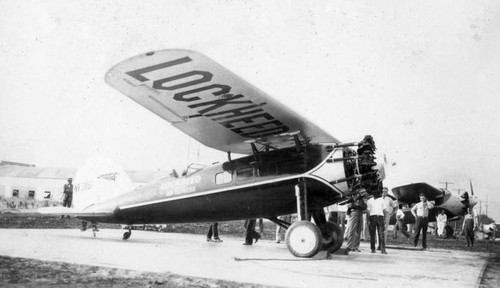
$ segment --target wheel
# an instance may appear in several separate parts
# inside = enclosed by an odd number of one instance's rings
[[[321,248],[321,244],[322,240],[321,233],[320,229],[315,225],[308,221],[296,221],[287,229],[286,236],[286,244],[288,249],[294,256],[299,257],[308,258],[312,257],[318,253]]]
[[[124,233],[123,236],[123,240],[126,240],[130,238],[131,234],[132,233],[128,231]]]
[[[342,246],[343,242],[343,232],[341,228],[336,224],[328,221],[321,227],[322,239],[322,250],[326,250],[330,253],[333,253],[338,250]]]

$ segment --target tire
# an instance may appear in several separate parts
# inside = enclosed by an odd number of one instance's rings
[[[317,254],[320,250],[322,246],[322,238],[320,229],[314,224],[308,221],[296,221],[287,229],[286,236],[286,244],[288,249],[293,255],[297,257],[308,258],[312,257]]]
[[[130,238],[131,234],[131,232],[128,232],[128,231],[124,233],[123,236],[123,240],[126,240]]]
[[[326,250],[330,253],[333,253],[339,249],[340,249],[343,243],[343,232],[341,228],[336,224],[328,221],[321,227],[322,239],[322,250]]]

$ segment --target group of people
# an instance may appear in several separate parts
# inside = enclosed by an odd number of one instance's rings
[[[381,194],[368,198],[368,194],[363,190],[352,199],[347,207],[348,223],[345,235],[347,242],[345,253],[347,255],[351,252],[360,252],[359,248],[363,227],[363,216],[365,212],[370,238],[370,243],[371,253],[375,253],[377,249],[383,254],[387,254],[385,245],[388,237],[388,228],[391,217],[395,214],[396,224],[392,235],[396,240],[399,230],[407,239],[411,238],[404,221],[405,215],[398,203],[388,195],[388,189],[384,187]],[[414,246],[418,247],[420,236],[422,233],[422,248],[427,250],[427,235],[429,210],[435,207],[430,203],[422,192],[419,196],[421,201],[412,207],[411,212],[416,220],[415,227]]]
[[[352,201],[348,205],[347,215],[349,216],[347,229],[345,233],[345,237],[347,240],[347,246],[344,254],[348,255],[351,251],[356,252],[360,252],[359,248],[363,226],[363,214],[366,210],[366,217],[368,224],[368,228],[370,236],[370,243],[371,253],[376,253],[376,242],[378,239],[378,245],[377,249],[381,251],[382,254],[387,254],[385,247],[385,239],[387,239],[387,226],[388,228],[390,218],[395,209],[397,209],[397,204],[387,195],[388,189],[383,187],[382,194],[374,195],[374,197],[368,198],[368,194],[363,189],[360,193],[353,197]]]

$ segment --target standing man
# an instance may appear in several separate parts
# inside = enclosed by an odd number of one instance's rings
[[[255,244],[261,237],[261,235],[255,231],[256,221],[256,219],[248,219],[250,220],[246,220],[244,225],[246,229],[245,238],[245,243],[244,241],[243,245],[251,245],[254,243],[253,241],[255,238]]]
[[[467,247],[474,247],[475,234],[474,233],[475,226],[473,213],[473,209],[469,208],[467,213],[464,218],[462,229],[463,233],[464,231]]]
[[[447,223],[447,216],[444,212],[444,209],[442,209],[436,220],[437,220],[437,232],[438,236],[442,238],[446,235],[444,235],[445,230],[444,230]]]
[[[344,254],[348,255],[350,251],[360,252],[359,248],[362,225],[363,210],[366,210],[367,206],[362,195],[359,194],[353,197],[353,202],[349,203],[348,209],[350,210],[349,223],[346,234],[347,234],[347,247]]]
[[[397,239],[397,231],[400,229],[404,236],[406,236],[409,240],[410,236],[409,233],[408,235],[406,224],[404,224],[404,220],[405,216],[404,212],[402,210],[402,206],[400,206],[398,210],[397,208],[396,215],[397,224],[395,227],[393,237],[395,239]]]
[[[420,202],[415,205],[411,210],[411,214],[412,213],[416,220],[416,225],[414,242],[414,246],[417,247],[420,235],[420,231],[422,231],[422,248],[427,249],[426,239],[428,226],[428,220],[429,210],[433,208],[433,204],[428,201],[424,193],[420,193],[419,198],[420,196]]]
[[[218,222],[214,222],[216,223],[211,224],[207,234],[207,242],[214,242],[218,243],[222,242],[218,235]],[[212,238],[212,234],[213,236],[213,241]]]
[[[369,228],[371,253],[375,253],[375,236],[377,232],[379,236],[379,241],[381,248],[381,254],[387,254],[385,247],[384,230],[384,222],[385,204],[383,199],[380,194],[376,194],[373,198],[370,198],[367,202],[367,214],[369,221]]]
[[[390,220],[393,214],[397,208],[397,204],[388,194],[388,189],[387,187],[383,187],[382,192],[382,197],[384,200],[386,206],[386,211],[384,214],[384,238],[386,242],[387,240],[388,232],[388,228]]]
[[[337,206],[338,212],[337,210],[338,215],[337,220],[337,225],[342,228],[342,232],[344,236],[345,239],[346,235],[346,216],[348,208],[347,205],[339,205]]]
[[[67,207],[70,208],[72,204],[73,193],[73,189],[72,178],[69,178],[67,179],[68,183],[64,185],[63,192],[63,207]],[[61,218],[65,217],[63,216],[65,215],[61,215]],[[69,218],[69,215],[67,215],[67,218]]]

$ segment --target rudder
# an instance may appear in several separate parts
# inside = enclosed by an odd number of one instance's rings
[[[100,157],[93,157],[84,162],[77,172],[74,179],[73,206],[76,209],[82,211],[89,209],[96,204],[98,204],[134,189],[134,185],[124,170],[114,162],[108,159]]]

